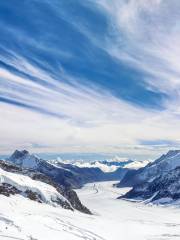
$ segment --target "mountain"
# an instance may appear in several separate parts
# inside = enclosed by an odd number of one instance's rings
[[[59,162],[67,164],[67,163],[70,164],[80,167],[81,168],[87,167],[85,168],[98,168],[102,170],[104,172],[115,172],[118,168],[137,169],[138,169],[147,165],[150,161],[147,160],[143,161],[134,161],[130,159],[126,158],[122,158],[117,156],[111,159],[101,160],[92,161],[76,160],[61,160],[63,159],[56,160],[51,160],[52,163],[52,161],[56,164]]]
[[[36,190],[38,186],[39,188],[39,181],[40,182],[47,185],[48,187],[53,188],[63,197],[65,201],[59,201],[62,199],[58,198],[59,205],[60,205],[64,208],[73,210],[74,209],[75,209],[84,213],[91,214],[90,210],[85,207],[81,202],[78,197],[75,191],[65,186],[61,185],[57,183],[50,177],[45,174],[41,173],[36,170],[27,168],[23,168],[19,166],[3,160],[0,160],[0,184],[1,182],[0,189],[0,194],[5,194],[3,195],[9,196],[12,194],[20,194],[24,196],[27,192],[26,190],[31,194],[29,196],[30,200],[32,196],[33,196],[36,200],[41,202],[41,196],[40,198],[38,194],[36,194],[40,192],[40,190],[35,191],[26,185],[30,180],[33,184],[37,185]],[[2,180],[9,178],[9,176],[13,176],[14,173],[15,178],[19,179],[19,177],[27,188],[28,189],[22,191],[18,190],[22,188],[21,184],[18,185],[16,182],[9,184],[9,180],[4,182]],[[54,198],[52,194],[52,199]],[[31,191],[29,192],[28,188]],[[2,175],[2,171],[4,171],[3,173]],[[30,178],[31,180],[28,179]]]
[[[18,166],[20,166],[25,168],[29,168],[33,169],[38,167],[39,164],[42,160],[38,157],[35,155],[31,154],[27,151],[26,150],[18,151],[20,150],[15,150],[15,151],[10,157],[8,160]]]
[[[134,169],[130,169],[118,183],[117,183],[113,185],[119,188],[126,187],[132,187],[136,185],[136,181],[138,181],[137,179],[137,175],[140,174],[141,170],[141,169],[138,170]]]
[[[77,174],[69,169],[68,165],[58,163],[60,164],[55,165],[54,162],[46,161],[40,158],[33,154],[30,154],[28,151],[24,150],[22,151],[16,150],[10,157],[8,160],[14,164],[23,168],[26,168],[40,172],[50,177],[57,183],[63,186],[68,187],[74,188],[81,187],[81,182]]]
[[[61,162],[57,161],[48,161],[49,164],[62,169],[62,168],[69,172],[73,173],[77,181],[77,177],[80,184],[80,185],[78,188],[83,186],[84,184],[92,182],[103,181],[108,181],[119,180],[125,175],[128,170],[128,169],[123,168],[119,167],[114,171],[110,171],[106,172],[102,171],[102,169],[97,166],[96,167],[89,165],[87,166],[88,163],[86,163],[80,167],[74,164],[65,164]]]
[[[20,151],[16,150],[8,160],[9,161],[18,166],[25,168],[33,169],[46,175],[50,177],[57,183],[70,188],[80,188],[85,184],[91,182],[99,181],[103,181],[120,180],[127,172],[129,170],[121,167],[118,167],[115,171],[111,172],[106,172],[102,171],[99,167],[80,167],[73,164],[67,164],[57,160],[51,160],[47,161],[40,158],[35,155],[31,154],[27,150]]]
[[[141,183],[147,182],[151,182],[156,178],[161,175],[163,175],[179,166],[180,166],[180,150],[170,150],[167,154],[163,154],[161,157],[156,160],[152,162],[151,162],[144,167],[137,170],[128,172],[117,186],[120,187],[132,187]]]
[[[145,167],[137,171],[130,172],[126,175],[122,181],[122,183],[117,186],[126,186],[128,185],[133,187],[129,192],[118,198],[123,198],[144,201],[147,203],[151,202],[154,203],[169,204],[174,203],[178,201],[180,202],[180,151],[176,150],[170,151]]]
[[[71,164],[76,166],[80,168],[98,168],[102,171],[106,173],[114,172],[119,168],[124,168],[129,164],[133,162],[133,161],[129,159],[125,159],[117,157],[114,157],[116,158],[106,160],[102,160],[90,161],[88,162],[83,160],[73,161],[70,162]]]
[[[145,201],[146,203],[163,204],[171,204],[180,203],[180,167],[178,167],[172,170],[171,170],[167,173],[163,174],[160,176],[156,178],[151,182],[145,182],[140,184],[133,187],[134,188],[120,198],[122,198]]]
[[[137,170],[146,166],[151,162],[149,160],[145,160],[143,161],[133,161],[128,163],[123,167],[126,168],[133,170]]]

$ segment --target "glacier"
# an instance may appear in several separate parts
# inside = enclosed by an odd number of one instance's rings
[[[92,183],[85,185],[82,189],[76,190],[84,204],[88,205],[92,209],[94,209],[94,215],[89,215],[83,214],[77,211],[74,212],[29,200],[19,195],[10,197],[10,198],[0,195],[0,203],[1,207],[0,218],[0,239],[48,240],[50,239],[57,240],[61,239],[66,240],[120,240],[118,239],[127,240],[137,239],[140,240],[165,240],[169,239],[173,240],[177,240],[180,236],[179,228],[180,224],[179,216],[180,212],[180,208],[166,208],[144,205],[116,199],[120,194],[123,194],[130,189],[123,189],[113,188],[112,185],[116,182],[103,182],[101,183]],[[94,190],[98,188],[98,192]]]

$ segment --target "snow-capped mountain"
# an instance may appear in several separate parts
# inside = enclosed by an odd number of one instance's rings
[[[137,170],[144,167],[148,165],[151,161],[147,160],[143,160],[145,161],[133,161],[128,163],[123,167],[125,168],[133,170],[133,169],[136,170]]]
[[[130,159],[126,158],[121,158],[117,156],[113,158],[105,160],[89,161],[79,160],[61,160],[63,159],[50,160],[51,165],[53,162],[56,166],[59,163],[70,164],[74,165],[80,168],[98,168],[104,172],[107,173],[114,172],[119,168],[134,169],[138,169],[143,167],[147,165],[147,164],[151,162],[147,160],[143,161],[134,161]]]
[[[151,182],[145,182],[137,185],[132,188],[134,189],[131,190],[122,197],[125,198],[144,201],[145,203],[164,204],[180,204],[180,167],[178,167],[174,169],[165,174],[162,175],[156,178]]]
[[[99,181],[120,180],[127,172],[129,168],[124,168],[125,164],[131,163],[133,160],[125,161],[123,159],[123,162],[118,160],[122,167],[113,165],[114,159],[111,166],[106,165],[108,164],[98,162],[90,163],[67,163],[60,160],[49,160],[47,161],[40,158],[35,155],[31,154],[27,150],[20,151],[16,150],[8,160],[14,164],[21,167],[35,170],[47,175],[53,179],[57,183],[67,187],[74,188],[78,188],[82,187],[85,183]],[[109,168],[113,168],[114,167],[113,171],[109,171]],[[108,168],[107,171],[101,169],[103,168]],[[108,162],[109,165],[112,162]]]
[[[62,181],[58,181],[58,178],[53,177],[53,172],[55,175],[55,171],[50,171],[55,168],[53,168],[53,166],[51,170],[51,165],[49,166],[44,160],[37,158],[34,156],[29,154],[26,150],[21,153],[20,151],[15,151],[16,154],[13,154],[13,158],[9,158],[15,162],[13,163],[11,162],[0,160],[0,169],[3,169],[4,171],[30,177],[31,179],[45,183],[55,188],[70,204],[68,207],[66,206],[67,204],[62,203],[61,205],[64,207],[73,209],[73,208],[82,212],[90,214],[91,212],[82,204],[77,195],[75,191],[70,188]],[[23,162],[27,162],[25,156],[30,160],[30,156],[32,156],[33,162],[34,163],[33,167],[35,168],[25,168],[20,166]],[[16,162],[20,163],[18,165],[14,164],[14,163],[18,163]],[[25,160],[26,161],[20,161],[21,159]],[[35,158],[37,161],[36,163],[34,160]],[[62,180],[64,176],[65,175],[62,175]],[[18,156],[15,159],[14,156]],[[45,170],[43,171],[38,171],[40,170]],[[61,175],[60,171],[59,174]]]
[[[107,173],[110,172],[114,172],[119,168],[121,167],[122,168],[126,167],[127,165],[133,162],[132,160],[124,158],[114,157],[116,158],[105,160],[94,161],[90,162],[78,161],[73,162],[72,164],[77,166],[81,168],[87,167],[88,168],[98,168],[102,170],[102,171]]]
[[[138,171],[133,172],[126,175],[123,180],[123,184],[120,184],[120,186],[126,183],[125,180],[129,178],[128,184],[132,183],[133,188],[127,193],[121,197],[131,199],[139,200],[144,201],[148,203],[150,202],[158,204],[159,203],[163,204],[180,203],[180,153],[179,149],[174,151],[170,151],[166,154],[161,156],[160,158],[143,168]]]
[[[151,162],[144,167],[136,171],[132,171],[128,173],[127,173],[119,184],[120,187],[129,187],[134,186],[141,183],[145,182],[151,182],[156,178],[161,175],[163,175],[179,166],[180,166],[180,150],[170,150],[167,154],[163,154],[161,157],[156,160],[152,162]]]
[[[76,175],[66,167],[65,168],[66,165],[60,163],[56,164],[53,162],[48,161],[41,159],[35,155],[31,154],[27,151],[25,150],[21,151],[17,150],[9,157],[8,161],[14,164],[23,168],[27,168],[29,169],[38,171],[50,177],[57,183],[67,187],[78,187],[80,186],[80,182]]]

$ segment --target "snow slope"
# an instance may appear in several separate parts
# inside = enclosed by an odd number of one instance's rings
[[[85,187],[77,191],[85,203],[92,209],[94,209],[94,215],[88,215],[80,213],[76,211],[74,212],[59,208],[55,208],[46,204],[41,204],[27,199],[21,196],[16,195],[8,198],[4,196],[0,195],[0,239],[4,239],[45,240],[116,240],[176,240],[180,238],[180,209],[152,207],[126,201],[115,199],[121,194],[128,190],[112,188],[112,182],[105,182],[103,183],[95,183],[86,185]]]
[[[19,174],[9,172],[5,171],[0,168],[0,186],[4,185],[2,184],[7,184],[14,187],[18,190],[19,190],[21,195],[26,196],[26,193],[29,191],[33,192],[31,193],[36,193],[44,203],[50,204],[54,206],[55,206],[59,205],[57,203],[61,201],[66,202],[67,200],[59,193],[57,191],[54,187],[45,183],[38,181],[32,180],[30,177]]]

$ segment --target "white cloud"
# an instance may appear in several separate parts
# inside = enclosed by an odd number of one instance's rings
[[[7,152],[16,148],[24,148],[33,149],[33,144],[38,144],[45,147],[36,147],[35,151],[53,151],[60,152],[71,151],[94,152],[98,151],[105,152],[135,152],[145,153],[153,151],[149,147],[143,148],[138,145],[138,139],[161,139],[174,140],[179,138],[179,134],[180,128],[178,119],[169,114],[168,110],[161,112],[147,110],[134,106],[116,98],[106,92],[90,89],[80,85],[76,86],[56,82],[56,90],[41,86],[37,83],[33,83],[26,79],[15,75],[4,70],[0,70],[2,95],[7,93],[7,97],[11,97],[11,93],[17,100],[21,98],[21,102],[34,105],[37,107],[42,108],[57,115],[62,114],[67,117],[63,118],[54,117],[46,115],[3,103],[0,104],[0,115],[2,116],[0,120],[0,127],[1,137],[0,139],[1,151]],[[19,85],[28,89],[29,93],[23,91],[19,91]],[[46,74],[46,78],[52,82],[55,80]],[[2,85],[8,82],[10,87],[7,89]],[[36,76],[41,77],[41,76],[36,68]],[[33,76],[33,71],[29,71]],[[14,88],[14,83],[17,88]]]
[[[130,65],[143,71],[146,75],[145,80],[147,88],[151,88],[155,91],[162,91],[170,96],[171,101],[166,103],[166,110],[162,111],[148,110],[138,107],[117,98],[113,96],[108,92],[102,89],[98,89],[93,86],[86,87],[79,83],[79,81],[66,73],[60,66],[59,69],[59,82],[53,76],[39,68],[34,66],[21,57],[10,53],[11,58],[0,57],[1,60],[30,76],[38,78],[41,82],[32,82],[29,77],[18,76],[14,73],[4,69],[0,69],[0,94],[5,97],[11,100],[16,100],[22,103],[60,117],[54,117],[46,115],[3,103],[0,104],[0,130],[1,134],[0,141],[1,151],[8,151],[17,147],[25,147],[30,148],[35,143],[46,147],[35,150],[39,151],[99,151],[103,152],[114,151],[124,151],[143,153],[152,152],[154,148],[138,146],[139,139],[148,140],[179,140],[180,125],[179,124],[179,114],[180,110],[177,106],[179,102],[180,50],[179,46],[180,38],[180,31],[177,20],[180,18],[177,11],[178,1],[142,0],[119,1],[115,0],[110,1],[106,0],[93,0],[98,6],[109,18],[111,22],[109,26],[110,35],[107,35],[107,47],[101,46],[110,54],[121,61],[124,61]]]

